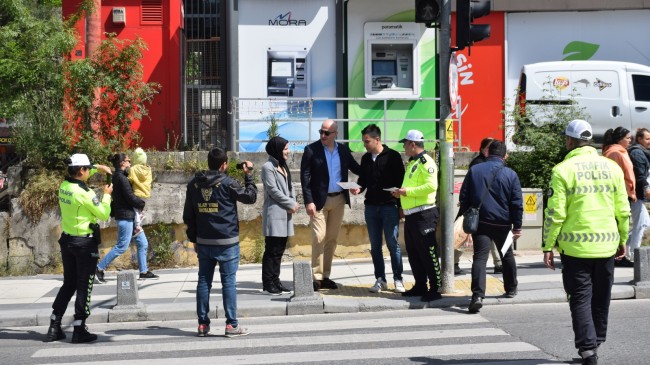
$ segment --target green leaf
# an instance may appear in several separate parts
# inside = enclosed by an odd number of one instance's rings
[[[566,45],[563,51],[564,56],[563,60],[567,61],[572,60],[587,60],[594,56],[594,55],[599,49],[600,45],[579,41],[572,41]]]

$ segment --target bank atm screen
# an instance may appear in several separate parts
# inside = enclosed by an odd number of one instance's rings
[[[271,77],[293,77],[293,63],[289,61],[273,61],[271,64]]]
[[[396,60],[372,60],[372,75],[397,75],[396,68]]]

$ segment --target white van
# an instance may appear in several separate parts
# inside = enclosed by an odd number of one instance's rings
[[[633,136],[638,127],[650,127],[650,67],[633,63],[609,61],[559,61],[530,64],[523,67],[519,82],[518,100],[529,105],[529,111],[533,110],[538,117],[529,116],[534,123],[543,122],[542,111],[545,105],[567,104],[573,98],[586,113],[588,120],[592,126],[596,142],[601,142],[606,129],[622,126],[630,130]]]

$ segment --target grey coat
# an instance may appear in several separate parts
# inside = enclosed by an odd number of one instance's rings
[[[273,157],[269,156],[269,160],[263,164],[261,172],[261,179],[264,186],[264,199],[262,215],[262,227],[264,236],[283,237],[294,236],[294,229],[292,219],[292,215],[287,211],[294,208],[296,204],[296,194],[293,185],[290,190],[287,185],[287,178],[278,171],[279,162]]]

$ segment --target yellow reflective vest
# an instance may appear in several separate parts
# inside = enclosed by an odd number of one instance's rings
[[[100,201],[94,191],[81,181],[73,179],[66,179],[61,183],[59,191],[59,205],[61,210],[62,224],[61,222],[63,232],[73,236],[83,236],[92,233],[92,229],[88,228],[90,223],[95,223],[99,220],[108,220],[110,213],[111,196],[105,193]]]
[[[430,205],[435,204],[435,200],[438,183],[437,180],[437,168],[435,162],[432,157],[426,154],[426,150],[410,159],[406,169],[402,186],[406,191],[406,196],[401,196],[400,199],[402,209],[405,210],[424,205]]]
[[[542,250],[546,252],[557,246],[560,253],[579,258],[606,258],[614,255],[619,245],[625,245],[628,236],[630,211],[622,169],[613,161],[599,155],[594,147],[584,146],[570,151],[562,162],[555,166],[552,171],[548,200],[544,221]]]

